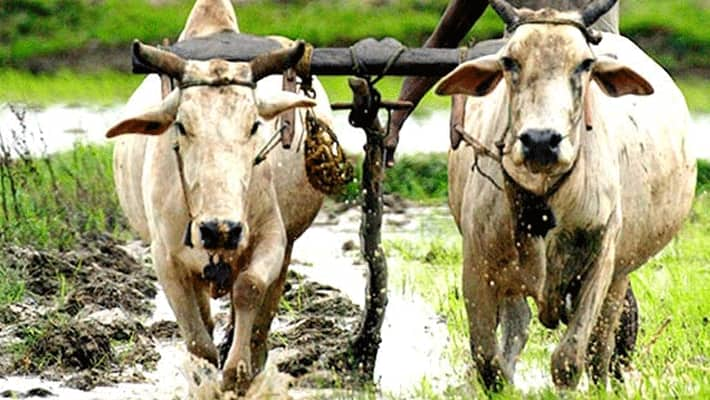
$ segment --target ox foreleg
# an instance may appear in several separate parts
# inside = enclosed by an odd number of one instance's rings
[[[211,336],[211,328],[205,325],[203,315],[203,308],[201,297],[205,294],[197,292],[195,282],[197,277],[190,274],[187,267],[181,265],[177,265],[177,261],[166,252],[163,246],[153,242],[151,249],[157,275],[171,307],[173,311],[182,336],[186,343],[189,352],[208,361],[216,366],[218,362],[218,353]]]
[[[281,271],[276,281],[270,286],[265,295],[262,306],[255,320],[252,332],[251,348],[252,354],[252,366],[254,374],[258,374],[263,368],[267,358],[267,339],[271,324],[273,319],[276,315],[285,284],[287,275],[288,267],[290,263],[293,244],[292,242],[287,245]]]
[[[605,385],[607,381],[610,361],[615,347],[615,332],[618,327],[621,314],[623,310],[625,298],[629,280],[627,275],[615,276],[594,329],[588,350],[588,359],[589,373],[595,383]]]
[[[231,347],[223,369],[223,390],[236,390],[240,394],[245,393],[254,377],[253,361],[251,352],[253,327],[263,305],[267,290],[276,282],[280,275],[286,246],[285,233],[281,224],[271,224],[275,226],[260,225],[260,241],[254,245],[250,262],[237,277],[232,290],[232,303],[234,318],[234,328]]]
[[[585,358],[591,334],[606,298],[612,280],[614,269],[615,245],[620,227],[620,215],[615,213],[608,224],[602,239],[601,248],[598,256],[583,279],[578,306],[568,326],[566,333],[552,355],[551,362],[551,368],[553,380],[556,386],[566,388],[575,388],[579,381],[584,366]]]
[[[495,288],[491,284],[491,278],[473,262],[470,251],[464,251],[463,278],[463,290],[468,318],[469,337],[471,352],[478,371],[479,378],[487,389],[499,390],[506,379],[510,380],[513,377],[506,376],[503,368],[504,364],[499,351],[496,336],[496,331],[498,323],[498,303]]]
[[[215,323],[211,311],[210,300],[211,298],[210,293],[209,282],[203,279],[194,279],[193,284],[196,297],[196,301],[200,312],[201,318],[210,336],[214,335],[213,334]]]
[[[505,373],[511,380],[514,375],[516,362],[526,343],[528,338],[528,328],[531,318],[531,312],[524,295],[519,297],[507,298],[503,301],[500,307],[500,320],[502,331],[503,352],[505,363]]]

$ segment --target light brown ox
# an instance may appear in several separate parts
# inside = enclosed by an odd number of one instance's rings
[[[475,160],[471,149],[463,146],[449,153],[449,204],[463,237],[463,285],[469,322],[470,346],[480,377],[489,388],[513,379],[515,362],[526,341],[530,312],[525,298],[530,295],[538,305],[540,322],[553,329],[562,320],[569,327],[551,357],[551,373],[556,386],[575,388],[585,367],[596,382],[605,383],[615,334],[630,273],[663,248],[678,231],[691,208],[697,167],[686,139],[690,115],[683,96],[668,74],[633,43],[621,36],[605,33],[599,45],[590,45],[587,27],[615,1],[596,1],[581,12],[517,10],[501,0],[491,2],[511,30],[508,42],[498,53],[462,64],[439,83],[437,94],[467,94],[465,130],[469,136],[494,153],[498,143],[503,166],[493,158],[479,157],[478,170],[471,170]],[[502,349],[495,335],[499,324],[502,329]]]
[[[133,52],[143,63],[176,79],[179,87],[161,102],[159,81],[155,75],[149,76],[129,101],[127,108],[131,116],[109,130],[108,137],[121,136],[116,140],[114,158],[115,182],[121,205],[132,226],[150,245],[158,277],[176,317],[182,335],[190,352],[218,365],[218,353],[212,339],[213,321],[209,305],[210,291],[215,285],[202,277],[210,255],[231,265],[231,280],[227,274],[226,288],[231,296],[234,330],[231,348],[223,368],[223,388],[245,390],[254,375],[262,369],[266,356],[266,337],[282,291],[293,243],[311,223],[322,203],[323,196],[311,187],[305,174],[303,151],[283,150],[280,146],[271,152],[264,163],[254,166],[255,157],[275,128],[275,115],[294,107],[313,106],[317,116],[325,121],[332,121],[328,99],[319,83],[314,81],[318,103],[305,97],[281,91],[281,75],[258,81],[267,75],[281,72],[301,56],[292,49],[256,59],[251,63],[233,63],[222,60],[186,61],[169,53],[136,43]],[[180,40],[238,28],[233,8],[228,0],[198,0],[195,5]],[[179,145],[178,153],[184,168],[183,184],[173,144]],[[296,137],[304,132],[297,116]],[[260,86],[255,90],[251,86],[257,80]]]

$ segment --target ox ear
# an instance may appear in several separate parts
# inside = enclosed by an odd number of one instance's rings
[[[649,95],[654,93],[654,89],[650,83],[636,72],[629,67],[621,63],[610,57],[601,57],[595,62],[592,73],[592,77],[606,95],[613,97],[617,97],[629,94],[638,95]]]
[[[142,114],[128,118],[120,122],[108,130],[105,137],[110,138],[124,134],[134,133],[135,134],[158,135],[166,131],[174,121],[176,116],[179,100],[179,91],[175,90],[156,107],[149,110]]]
[[[490,55],[466,62],[460,65],[447,75],[440,81],[436,90],[436,94],[441,95],[445,95],[464,94],[474,96],[484,96],[493,91],[502,78],[502,67],[499,62],[497,55]]]
[[[278,91],[275,93],[270,93],[263,96],[257,95],[257,106],[259,115],[266,120],[271,119],[283,112],[290,109],[298,107],[312,107],[316,105],[316,100],[290,92],[282,91]]]

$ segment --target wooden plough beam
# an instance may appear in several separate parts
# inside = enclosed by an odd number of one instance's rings
[[[409,102],[383,101],[369,80],[352,77],[349,82],[353,95],[353,103],[333,104],[333,110],[351,109],[350,122],[353,126],[363,129],[366,134],[365,157],[363,161],[363,175],[361,183],[362,203],[362,217],[360,229],[361,252],[368,265],[368,276],[366,282],[365,317],[349,350],[347,363],[361,372],[363,378],[371,380],[374,375],[375,362],[381,339],[380,333],[387,302],[387,268],[385,255],[381,247],[381,232],[383,205],[383,184],[385,175],[384,144],[386,129],[380,122],[377,115],[381,107],[391,110],[413,107]],[[497,52],[504,43],[503,39],[480,42],[468,49],[405,48],[396,40],[389,38],[379,41],[366,38],[347,48],[313,48],[307,71],[314,75],[331,75],[368,77],[386,75],[440,77],[451,71],[462,62]],[[205,37],[182,41],[164,48],[186,59],[203,60],[219,58],[231,61],[249,61],[261,54],[282,48],[281,43],[272,39],[245,34],[225,32]],[[133,73],[155,73],[134,57]]]

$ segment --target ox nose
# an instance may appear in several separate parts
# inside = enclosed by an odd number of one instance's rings
[[[204,248],[207,249],[223,249],[232,250],[237,248],[241,239],[243,228],[241,223],[230,221],[217,221],[215,220],[201,223],[199,227],[201,241]]]
[[[540,130],[530,129],[521,134],[519,139],[522,144],[523,155],[526,161],[531,161],[543,165],[548,165],[557,162],[559,153],[559,145],[562,140],[562,135],[553,130],[547,129]]]

